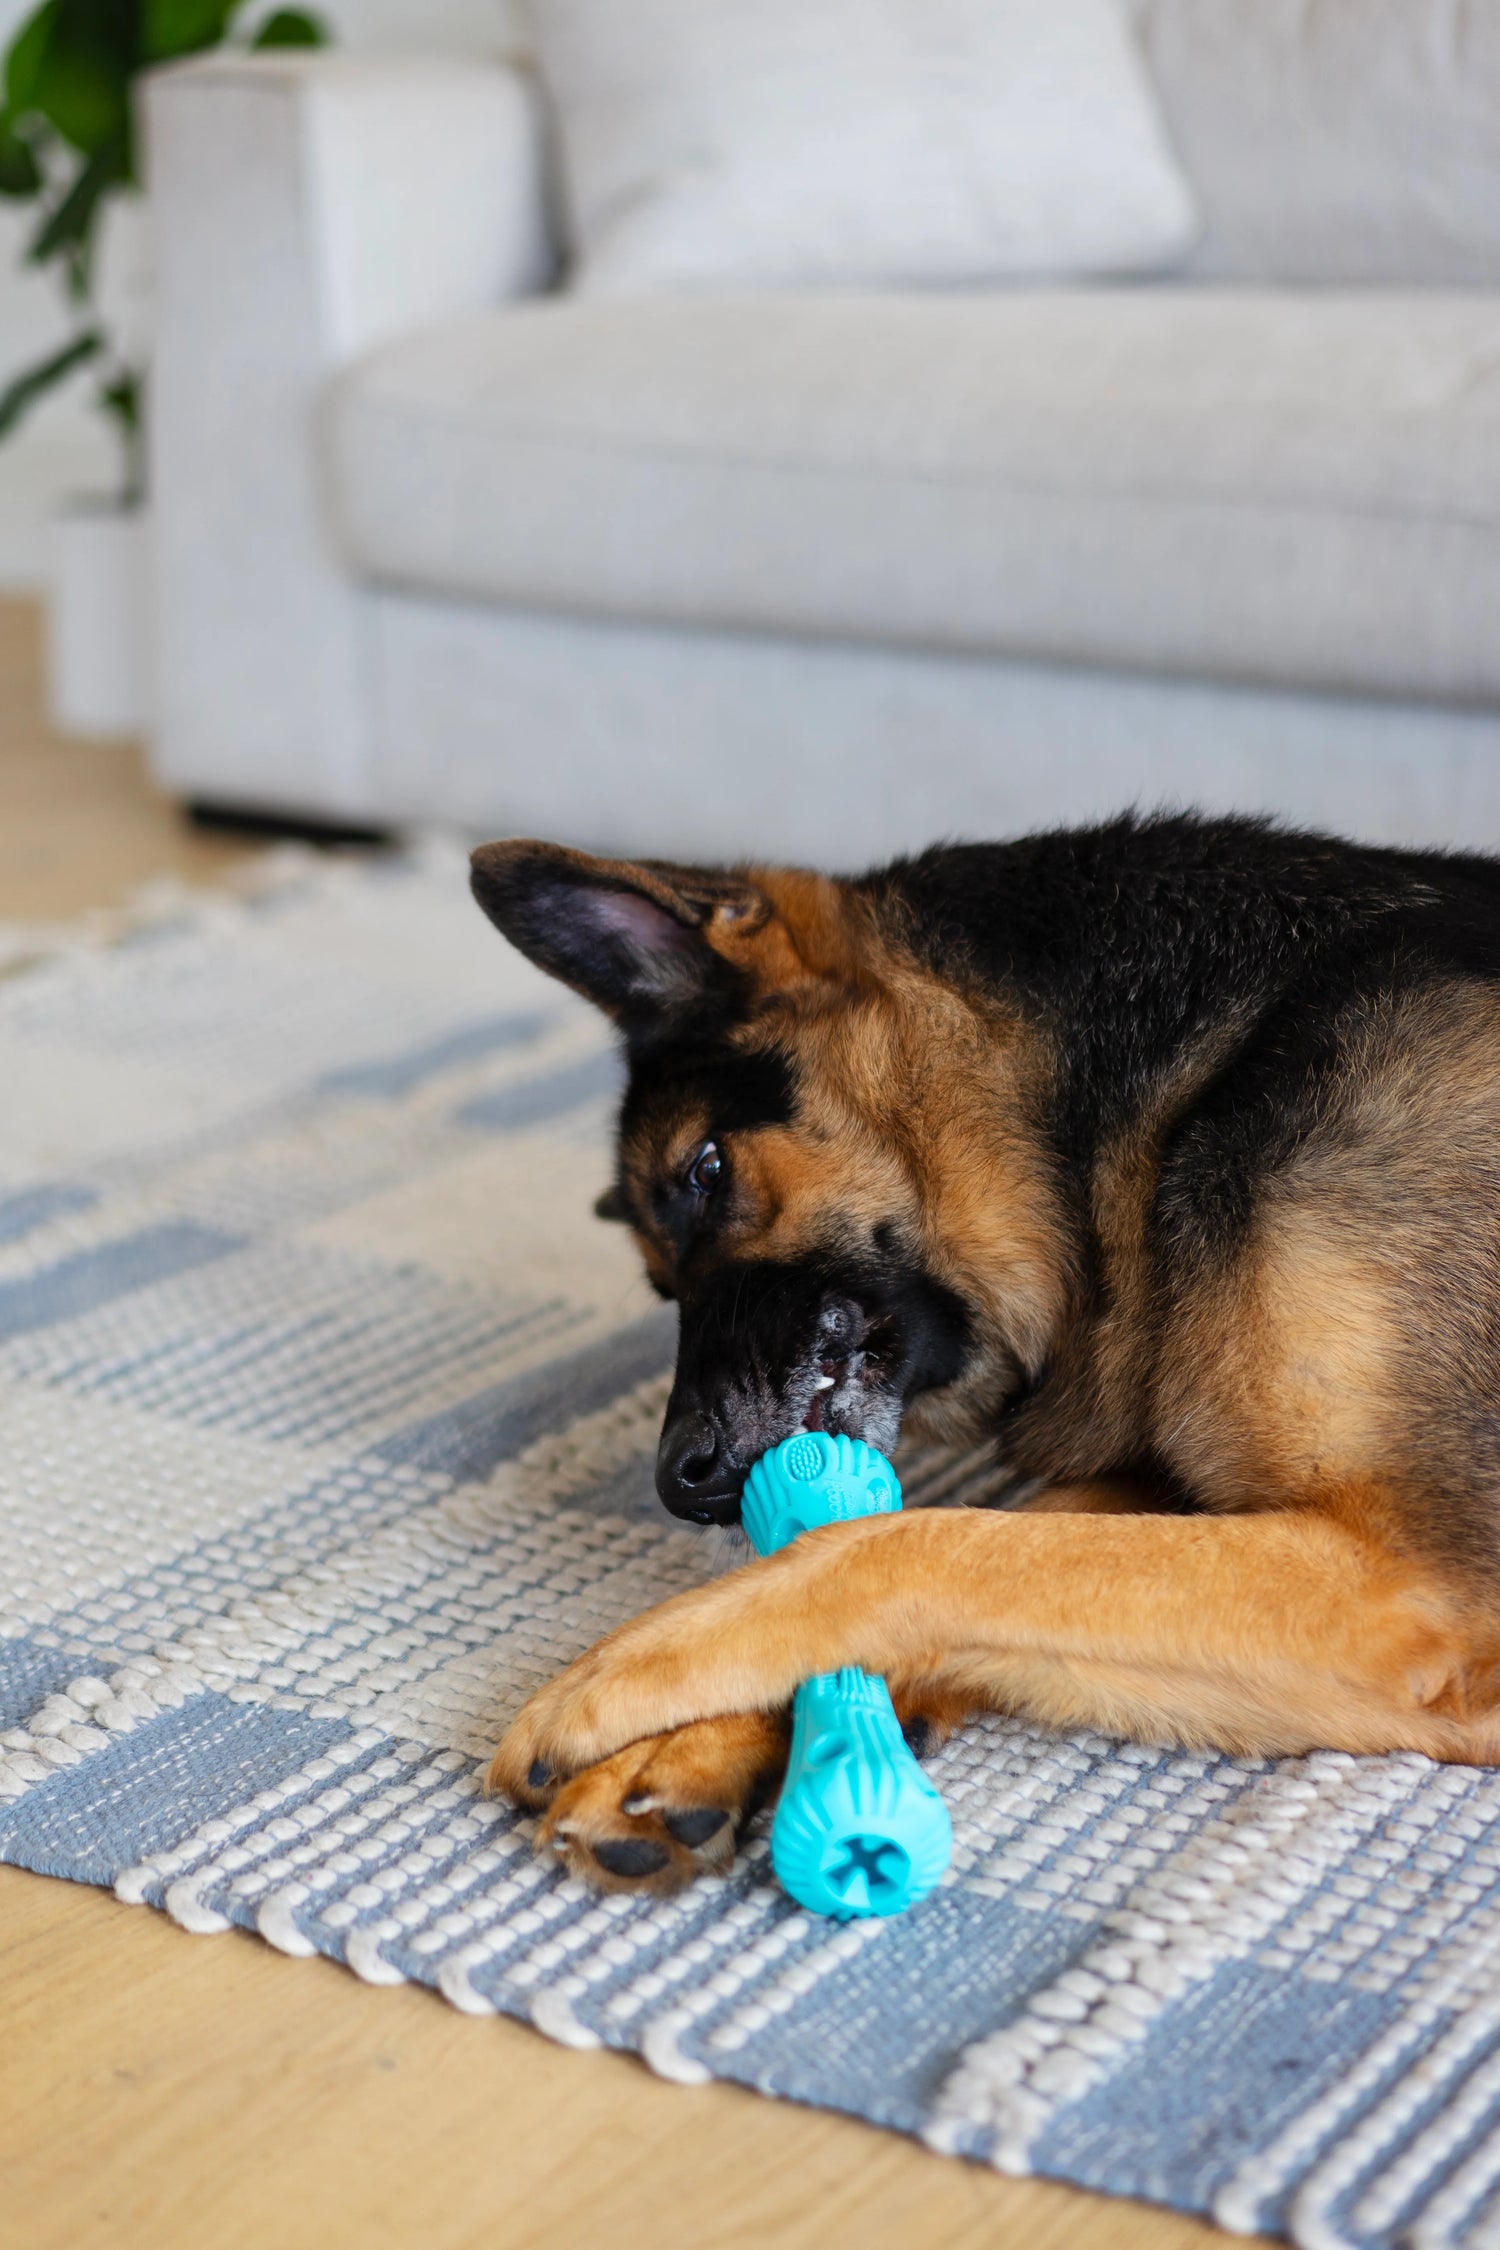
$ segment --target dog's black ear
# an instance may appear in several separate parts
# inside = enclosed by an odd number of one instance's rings
[[[714,932],[732,927],[742,937],[769,915],[769,902],[751,882],[733,873],[598,858],[553,844],[518,839],[482,845],[472,854],[472,888],[479,905],[510,940],[536,964],[603,1008],[633,1036],[677,1026],[731,1002],[740,974],[713,945]]]

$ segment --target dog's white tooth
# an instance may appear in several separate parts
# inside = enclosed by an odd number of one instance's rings
[[[835,1384],[835,1377],[824,1374],[815,1379],[813,1386],[814,1393],[833,1388]]]

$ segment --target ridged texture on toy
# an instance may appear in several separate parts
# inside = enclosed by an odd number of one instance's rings
[[[826,1524],[893,1512],[901,1507],[900,1484],[890,1463],[878,1450],[858,1440],[821,1432],[799,1432],[769,1451],[751,1469],[742,1494],[741,1520],[748,1538],[761,1556],[777,1551],[803,1532]]]
[[[783,1887],[805,1909],[837,1919],[898,1914],[927,1895],[942,1876],[951,1854],[952,1830],[946,1807],[905,1744],[885,1683],[856,1669],[847,1669],[810,1678],[796,1694],[789,1767],[772,1828],[772,1862]]]

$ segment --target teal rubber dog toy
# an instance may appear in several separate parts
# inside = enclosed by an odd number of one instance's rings
[[[803,1908],[836,1919],[895,1915],[924,1898],[938,1882],[951,1857],[952,1827],[946,1808],[905,1742],[884,1681],[851,1667],[808,1679],[795,1694],[789,1764],[770,1834],[773,1866],[784,1888]],[[900,1510],[900,1485],[889,1462],[875,1449],[846,1437],[803,1431],[770,1450],[751,1469],[741,1501],[742,1526],[760,1555],[776,1552],[807,1529]]]

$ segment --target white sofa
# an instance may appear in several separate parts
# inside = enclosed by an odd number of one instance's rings
[[[982,834],[1163,798],[1272,810],[1379,838],[1500,844],[1500,0],[1455,9],[1400,0],[1138,0],[1139,30],[1206,229],[1185,271],[1153,285],[957,293],[587,301],[560,294],[540,101],[522,68],[334,54],[207,58],[156,77],[146,118],[160,297],[152,392],[159,777],[186,798],[347,823],[434,821],[671,854],[785,853],[847,865],[937,834]]]

